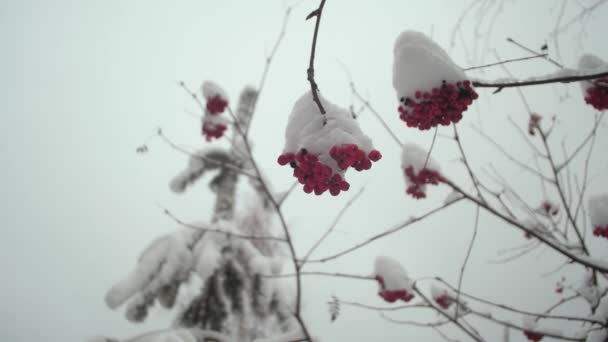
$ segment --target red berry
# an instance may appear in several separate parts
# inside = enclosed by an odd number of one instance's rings
[[[372,150],[369,154],[369,159],[375,162],[381,159],[382,157],[381,153],[377,150]]]
[[[219,96],[217,94],[216,96],[209,99],[207,101],[206,107],[210,114],[211,114],[215,115],[223,112],[227,106],[228,102]]]
[[[528,340],[536,342],[540,341],[544,336],[544,335],[539,333],[526,330],[524,330],[524,334],[527,338]]]

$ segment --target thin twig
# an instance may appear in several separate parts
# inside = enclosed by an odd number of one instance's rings
[[[459,279],[457,292],[456,303],[459,303],[460,295],[462,284],[464,277],[464,273],[470,256],[472,251],[475,240],[477,235],[479,220],[479,216],[480,210],[479,206],[476,206],[476,210],[474,228],[472,237],[469,245],[467,251],[464,261],[461,267]],[[458,317],[458,312],[460,305],[456,305],[455,312],[455,316]]]
[[[314,61],[315,57],[318,34],[323,8],[326,0],[321,0],[319,7],[308,16],[309,18],[316,15],[316,20],[313,38],[310,56],[309,66],[307,70],[307,80],[309,81],[312,94],[314,102],[316,103],[321,113],[323,116],[326,112],[322,104],[318,95],[318,86],[315,80],[314,75]]]

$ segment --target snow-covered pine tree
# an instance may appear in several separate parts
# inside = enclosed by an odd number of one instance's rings
[[[196,183],[206,174],[214,173],[208,187],[215,193],[215,206],[209,223],[182,224],[182,228],[154,240],[141,255],[135,269],[123,280],[111,288],[105,299],[110,308],[116,308],[127,302],[126,318],[136,323],[145,320],[151,307],[158,302],[163,308],[175,311],[176,316],[171,328],[123,340],[133,342],[175,341],[252,341],[256,339],[284,333],[293,330],[295,322],[291,313],[287,289],[269,275],[278,274],[281,269],[281,240],[272,229],[272,209],[268,198],[256,178],[248,177],[257,197],[241,214],[236,213],[236,194],[239,178],[245,177],[252,167],[242,132],[247,131],[258,93],[253,87],[245,87],[241,93],[235,117],[240,132],[235,132],[231,149],[215,148],[203,149],[191,155],[188,166],[170,182],[170,188],[178,194]],[[118,340],[100,337],[90,340],[113,342]],[[205,92],[206,82],[202,88],[203,96]]]

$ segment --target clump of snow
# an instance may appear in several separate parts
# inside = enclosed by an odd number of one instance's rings
[[[125,278],[113,286],[108,292],[105,298],[107,305],[113,309],[119,306],[131,297],[137,293],[144,290],[149,293],[154,293],[162,286],[171,282],[176,278],[182,277],[189,272],[193,258],[192,254],[188,247],[194,233],[189,229],[183,229],[174,233],[168,234],[161,237],[152,242],[139,258],[136,268]]]
[[[413,283],[403,266],[395,259],[385,256],[378,256],[375,261],[374,268],[374,276],[379,284],[379,296],[388,302],[394,302],[400,299],[408,303],[414,296]]]
[[[431,296],[436,303],[443,309],[448,309],[454,301],[454,297],[448,289],[432,284],[431,287]]]
[[[601,194],[599,195],[590,196],[588,202],[589,217],[593,226],[608,226],[608,194]]]
[[[601,292],[597,285],[594,282],[593,277],[593,273],[590,269],[586,270],[580,285],[577,290],[578,294],[579,294],[589,303],[592,308],[598,307],[600,300]]]
[[[608,240],[608,194],[601,194],[601,195],[590,196],[588,203],[589,215],[593,229],[593,233],[595,236],[607,238]]]
[[[301,328],[296,329],[292,330],[277,336],[256,339],[252,342],[282,342],[301,341],[308,340],[305,335]],[[311,342],[322,342],[319,338],[315,336],[311,336],[310,339]]]
[[[401,119],[407,123],[409,127],[417,127],[422,130],[440,125],[447,125],[458,121],[462,118],[462,114],[477,96],[462,69],[453,62],[445,51],[423,33],[412,31],[404,31],[397,39],[394,46],[393,81],[393,86],[401,103],[399,109]]]
[[[447,205],[452,203],[462,198],[463,197],[460,193],[456,191],[453,191],[447,195],[444,201],[444,205]]]
[[[206,80],[201,86],[201,92],[204,98],[208,100],[215,98],[219,98],[223,99],[228,102],[229,98],[225,90],[215,82]]]
[[[585,102],[598,110],[604,110],[608,109],[608,78],[604,78],[591,81],[584,81],[580,82]],[[579,60],[579,70],[591,70],[604,68],[608,66],[608,63],[596,56],[591,54],[584,54]]]
[[[322,115],[309,90],[295,104],[290,115],[286,129],[283,153],[278,159],[279,165],[290,165],[294,170],[294,175],[304,187],[304,191],[308,193],[315,192],[318,196],[328,190],[333,195],[337,195],[342,191],[348,191],[349,185],[344,178],[345,171],[351,167],[358,171],[370,169],[373,161],[378,161],[381,157],[379,152],[373,148],[371,139],[363,133],[358,123],[347,109],[342,108],[328,101],[319,93],[319,98],[327,113]]]
[[[585,342],[604,342],[608,340],[608,330],[606,329],[598,329],[591,331],[587,336],[587,340],[586,338]]]
[[[421,147],[414,143],[407,143],[403,145],[401,165],[404,173],[407,188],[406,193],[417,199],[426,197],[426,185],[431,184],[436,185],[440,182],[444,181],[443,177],[440,173],[440,168],[437,162]]]
[[[601,299],[599,304],[597,307],[595,314],[593,315],[593,319],[594,319],[601,322],[608,323],[608,295],[604,295]]]

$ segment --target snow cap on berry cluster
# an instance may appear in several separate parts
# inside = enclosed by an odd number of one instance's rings
[[[440,168],[438,164],[428,153],[425,149],[414,143],[407,143],[403,145],[401,165],[405,173],[405,179],[408,190],[408,194],[411,187],[415,187],[417,192],[424,194],[426,191],[426,184],[428,184],[427,179],[422,182],[418,179],[414,179],[408,174],[410,167],[414,177],[415,176],[420,176],[421,170],[427,170],[439,176],[440,174]]]
[[[603,78],[601,79],[597,79],[592,82],[590,81],[584,81],[580,82],[585,102],[598,110],[604,110],[608,109],[608,78]],[[594,70],[601,71],[605,71],[608,66],[608,63],[596,56],[591,54],[584,54],[579,60],[579,69],[582,71],[589,71]]]
[[[224,112],[228,104],[228,95],[219,85],[211,81],[205,81],[201,86],[201,92],[206,102],[204,115],[202,119],[201,132],[208,142],[209,141],[222,137],[228,126],[228,119],[220,115],[220,114]]]
[[[415,127],[421,130],[426,130],[439,125],[448,125],[462,120],[462,113],[479,97],[472,87],[463,70],[454,63],[442,48],[422,33],[413,31],[404,31],[397,39],[394,47],[393,84],[400,102],[399,108],[400,118],[410,127]]]
[[[335,172],[340,171],[335,160],[329,156],[329,151],[334,145],[355,144],[361,149],[368,152],[373,149],[371,139],[362,132],[358,122],[352,116],[348,110],[335,105],[327,100],[319,93],[318,96],[326,111],[325,115],[321,114],[317,105],[313,100],[311,92],[307,91],[295,104],[289,118],[285,135],[286,142],[284,152],[296,152],[304,148],[310,153],[319,154],[319,159],[322,163],[331,167]]]
[[[222,99],[226,101],[230,100],[229,99],[227,94],[221,86],[212,81],[204,81],[202,85],[201,86],[201,92],[203,96],[206,100],[212,99],[217,97]]]
[[[395,290],[406,290],[410,293],[414,292],[412,288],[413,283],[403,266],[396,260],[390,257],[384,256],[377,256],[375,260],[374,271],[374,276],[382,278],[381,286],[381,290],[386,290],[390,291]]]
[[[599,69],[608,66],[608,63],[607,63],[599,57],[592,54],[585,54],[580,57],[578,65],[579,70],[584,71]],[[587,81],[580,82],[584,97],[587,96],[587,89],[593,86],[594,83]]]
[[[404,144],[402,151],[402,155],[401,164],[402,168],[412,167],[416,173],[424,168],[435,171],[440,172],[440,167],[436,161],[429,155],[427,151],[417,144],[411,142]]]
[[[318,196],[329,189],[332,195],[336,195],[341,191],[348,191],[349,184],[342,178],[349,166],[359,171],[370,169],[371,163],[381,159],[381,154],[373,148],[371,139],[362,132],[360,126],[348,110],[335,105],[328,101],[319,94],[319,98],[327,113],[322,115],[309,90],[295,104],[289,117],[285,135],[285,146],[283,152],[278,161],[280,165],[290,164],[294,169],[294,174],[304,186],[305,193],[314,190]]]
[[[523,332],[529,341],[539,342],[544,336],[544,335],[538,332],[536,332],[537,326],[537,324],[535,320],[532,316],[527,315],[522,317],[522,322],[524,330]]]
[[[453,83],[467,79],[464,71],[451,60],[445,50],[421,32],[411,31],[405,31],[400,34],[395,43],[394,50],[393,79],[393,85],[397,93],[397,98],[406,97],[414,98],[416,91],[423,90],[429,90],[440,85],[444,79],[448,83]]]
[[[588,202],[589,213],[589,217],[593,226],[608,227],[608,194],[602,194],[598,195],[590,196]]]

